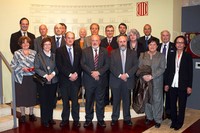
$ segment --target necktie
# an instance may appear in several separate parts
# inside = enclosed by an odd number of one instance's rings
[[[95,70],[97,70],[98,64],[98,58],[97,49],[93,50],[95,51],[94,64]]]
[[[148,47],[148,36],[145,37],[145,43],[146,41],[145,45],[146,43],[146,50]]]
[[[56,37],[56,47],[59,48],[59,41],[60,37]]]
[[[123,73],[125,73],[125,50],[122,50],[121,53],[122,65]]]
[[[23,32],[23,36],[26,36],[26,32]]]
[[[112,55],[111,54],[112,49],[113,49],[111,45],[110,46],[111,40],[109,38],[108,43],[107,50],[108,52],[108,56]]]
[[[110,46],[111,41],[109,38],[108,43]]]
[[[162,52],[165,56],[166,54],[166,45],[165,43],[162,51]]]
[[[70,59],[71,65],[73,65],[73,60],[71,50],[71,48],[68,48],[68,51]]]

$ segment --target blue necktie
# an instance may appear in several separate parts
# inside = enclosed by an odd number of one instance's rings
[[[162,52],[166,57],[166,44],[164,44],[164,46]]]
[[[60,37],[56,37],[56,48],[59,48],[59,41]]]
[[[146,43],[146,49],[148,49],[148,35],[145,39]]]
[[[73,60],[71,50],[71,48],[69,48],[68,51],[70,59],[71,65],[73,65]]]

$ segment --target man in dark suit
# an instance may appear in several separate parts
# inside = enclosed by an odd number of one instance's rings
[[[80,64],[81,54],[81,49],[73,46],[75,36],[73,32],[68,32],[67,31],[65,41],[66,39],[66,45],[64,46],[62,46],[56,50],[56,63],[59,73],[59,79],[61,95],[63,103],[62,120],[60,124],[60,127],[62,127],[69,123],[70,106],[69,101],[70,99],[72,102],[72,110],[71,110],[73,121],[74,119],[74,126],[78,127],[80,126],[79,119],[79,111],[78,94],[80,86],[81,80],[81,68]]]
[[[60,46],[65,46],[66,44],[64,37],[65,38],[62,34],[63,33],[62,29],[62,25],[60,24],[56,24],[54,27],[54,31],[55,35],[51,37],[52,39],[52,49],[51,49],[53,53],[55,53],[57,48],[62,47]],[[56,108],[56,104],[57,100],[60,100],[61,98],[60,89],[58,84],[57,93],[57,98],[55,100],[55,106]]]
[[[35,39],[34,42],[34,49],[38,54],[41,50],[42,52],[41,42],[42,44],[42,39],[47,38],[45,37],[49,37],[47,34],[48,30],[46,25],[43,24],[39,26],[39,28],[40,36]]]
[[[28,19],[24,17],[24,18],[21,19],[19,23],[20,25],[20,31],[16,32],[11,35],[10,42],[10,49],[12,53],[12,54],[19,49],[20,49],[22,48],[18,45],[18,41],[21,36],[27,36],[31,39],[30,46],[29,48],[32,49],[34,49],[34,45],[33,45],[34,43],[35,35],[29,32],[28,33],[29,21]]]
[[[112,126],[115,125],[118,120],[120,113],[120,102],[122,98],[123,104],[123,109],[124,123],[130,126],[132,125],[130,111],[130,97],[131,89],[133,89],[135,84],[134,82],[135,80],[135,73],[138,67],[138,63],[137,54],[135,51],[128,49],[127,48],[127,36],[122,35],[120,36],[119,36],[117,40],[119,47],[119,48],[113,51],[112,51],[111,55],[110,68],[111,73],[110,74],[110,86],[112,90],[113,94],[113,105],[112,120],[111,124]]]
[[[105,29],[106,38],[102,39],[100,46],[106,48],[108,52],[108,57],[109,59],[112,50],[118,48],[117,37],[113,37],[114,33],[114,27],[111,25],[107,25]],[[104,99],[105,105],[109,105],[109,75],[110,71],[108,69],[107,74],[107,79],[108,79],[106,83],[107,83],[105,93],[105,101]],[[110,101],[112,105],[112,95]]]
[[[84,49],[82,55],[81,64],[83,71],[83,85],[85,86],[86,94],[86,103],[85,107],[86,111],[86,117],[85,115],[86,120],[83,127],[87,127],[91,125],[94,114],[94,101],[96,101],[96,112],[98,123],[98,125],[102,127],[106,127],[106,125],[104,121],[104,104],[105,88],[106,84],[105,83],[107,79],[107,73],[106,73],[109,68],[109,64],[108,53],[106,49],[102,47],[99,47],[101,41],[99,35],[92,35],[91,38],[91,46]]]
[[[144,49],[146,50],[144,51],[148,51],[148,40],[152,38],[156,39],[157,44],[159,44],[159,39],[151,35],[152,30],[151,25],[147,24],[146,23],[143,29],[143,31],[145,35],[139,38],[138,42],[139,40],[139,44],[140,42],[142,44]]]
[[[170,58],[167,57],[171,56],[169,55],[175,52],[175,47],[174,43],[170,42],[170,32],[167,30],[163,30],[161,33],[161,37],[162,43],[159,44],[157,50],[165,55],[166,63],[168,59],[170,60]],[[168,91],[169,92],[164,92],[165,104],[165,114],[167,118],[170,118],[170,95],[169,97],[170,92]],[[164,72],[164,78],[166,74]]]
[[[55,53],[56,49],[62,46],[65,46],[65,42],[66,43],[64,38],[66,38],[61,34],[63,33],[62,30],[62,25],[60,24],[56,24],[54,27],[54,31],[55,35],[53,36],[52,37],[52,52]]]

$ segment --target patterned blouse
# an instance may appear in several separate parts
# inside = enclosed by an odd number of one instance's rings
[[[15,82],[22,84],[23,78],[23,76],[29,76],[34,74],[34,71],[29,72],[25,72],[21,69],[25,67],[29,68],[32,68],[34,65],[34,61],[36,53],[36,51],[29,49],[30,50],[30,54],[28,55],[24,55],[23,51],[24,50],[20,49],[19,50],[15,52],[13,58],[11,62],[11,66],[14,72]]]

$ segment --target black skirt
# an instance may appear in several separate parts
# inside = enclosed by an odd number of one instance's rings
[[[22,84],[17,83],[15,82],[16,98],[16,106],[19,107],[28,107],[35,106],[37,103],[37,89],[36,84],[33,80],[33,77],[31,76],[23,76],[23,79]]]

